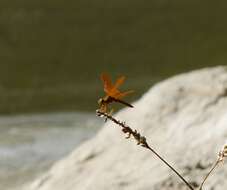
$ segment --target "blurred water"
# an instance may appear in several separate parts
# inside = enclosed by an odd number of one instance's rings
[[[53,114],[27,115],[0,117],[0,189],[8,190],[11,189],[15,189],[19,187],[23,184],[31,180],[49,168],[53,162],[66,155],[82,142],[94,135],[101,125],[101,121],[92,114],[88,113],[57,113]]]

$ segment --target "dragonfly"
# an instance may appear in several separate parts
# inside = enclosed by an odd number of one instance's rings
[[[98,102],[100,106],[100,111],[107,113],[108,111],[108,105],[113,102],[117,102],[125,105],[126,106],[133,108],[134,107],[130,104],[122,100],[122,98],[129,94],[133,93],[135,91],[131,90],[123,92],[120,91],[119,88],[124,82],[125,80],[125,76],[122,76],[118,78],[114,84],[112,84],[111,80],[108,74],[104,73],[102,73],[100,77],[103,82],[104,86],[104,92],[107,94],[102,98],[100,98]]]

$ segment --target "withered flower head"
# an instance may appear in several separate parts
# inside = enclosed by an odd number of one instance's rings
[[[219,161],[224,161],[224,160],[227,156],[227,140],[226,142],[222,148],[218,155]]]

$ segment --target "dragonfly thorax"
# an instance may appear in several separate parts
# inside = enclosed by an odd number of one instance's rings
[[[113,98],[109,96],[105,96],[104,98],[100,98],[98,101],[98,103],[99,105],[111,103],[114,99]]]

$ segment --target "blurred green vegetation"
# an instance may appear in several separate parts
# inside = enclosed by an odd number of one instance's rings
[[[0,55],[1,59],[0,68],[0,114],[7,114],[27,112],[63,111],[80,110],[87,111],[96,109],[96,101],[102,93],[102,85],[99,79],[100,72],[106,71],[115,77],[121,74],[128,76],[125,87],[136,91],[133,99],[137,98],[155,82],[172,75],[189,70],[214,65],[226,64],[227,56],[227,27],[226,23],[227,15],[227,1],[195,0],[153,0],[147,1],[141,0],[18,0],[0,0]]]

